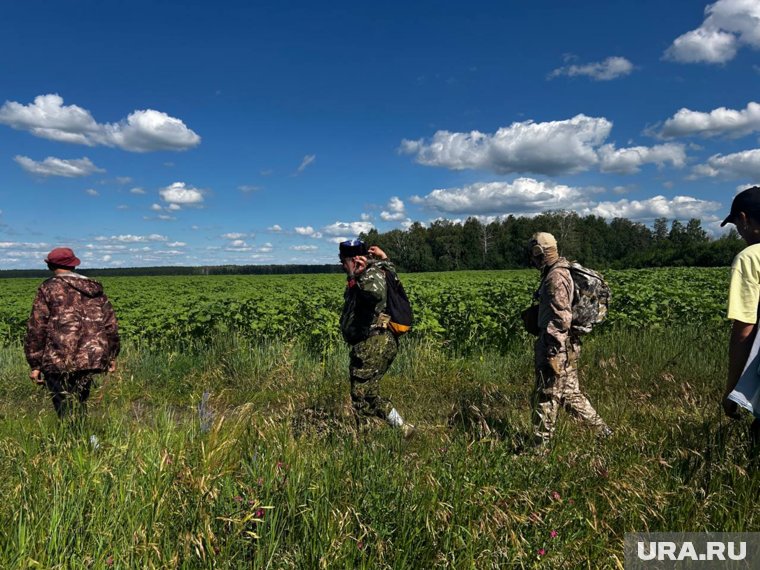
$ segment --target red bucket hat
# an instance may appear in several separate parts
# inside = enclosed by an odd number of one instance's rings
[[[82,262],[75,255],[72,249],[63,247],[64,248],[55,248],[49,253],[44,261],[51,264],[67,267],[76,267]]]

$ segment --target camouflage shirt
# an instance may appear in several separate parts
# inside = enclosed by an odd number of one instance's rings
[[[556,262],[542,271],[542,281],[538,291],[539,303],[538,325],[540,330],[539,341],[547,355],[551,356],[565,349],[572,323],[572,305],[574,290],[574,283],[566,259],[561,257]]]
[[[112,307],[100,283],[74,273],[53,276],[41,284],[38,290],[28,322],[24,348],[27,360],[32,369],[39,369],[44,372],[55,373],[89,370],[100,371],[107,370],[109,363],[119,354],[120,344],[117,321]]]
[[[385,311],[387,301],[386,278],[384,270],[395,271],[393,264],[387,260],[379,260],[369,259],[365,270],[353,280],[348,282],[344,296],[344,305],[340,321],[341,331],[346,342],[350,344],[355,344],[368,338],[371,328],[376,322],[378,316]]]

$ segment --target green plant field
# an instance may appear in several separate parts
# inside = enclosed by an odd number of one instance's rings
[[[124,277],[103,279],[105,288],[114,305],[124,337],[128,340],[154,342],[210,338],[220,331],[233,331],[255,342],[294,337],[321,348],[339,339],[338,321],[345,279],[339,275],[277,276]],[[430,337],[445,341],[458,349],[504,348],[524,335],[518,313],[529,304],[538,283],[538,271],[480,271],[402,275],[415,311],[416,325],[412,335],[418,338]],[[676,322],[693,324],[720,322],[724,311],[729,271],[723,267],[610,271],[605,274],[613,293],[607,327],[663,325]],[[21,339],[39,280],[10,279],[0,281],[0,343]]]
[[[586,338],[581,359],[581,385],[616,434],[602,442],[565,414],[547,456],[530,447],[529,396],[533,382],[531,341],[502,316],[517,313],[536,285],[537,273],[486,272],[406,276],[417,300],[425,290],[429,304],[417,313],[438,324],[402,339],[400,354],[382,384],[396,407],[420,429],[410,441],[381,426],[357,438],[351,420],[347,380],[347,348],[330,332],[315,345],[310,331],[322,324],[300,327],[296,309],[284,303],[269,328],[255,329],[214,321],[210,328],[177,328],[173,340],[166,325],[139,301],[157,297],[169,315],[172,295],[182,290],[187,311],[250,288],[241,305],[309,295],[308,283],[320,294],[337,296],[325,311],[339,308],[342,280],[332,277],[285,279],[301,286],[286,294],[280,278],[142,279],[138,295],[134,278],[106,280],[128,338],[116,373],[100,380],[84,424],[59,424],[45,393],[29,382],[16,326],[10,322],[0,354],[0,568],[621,568],[623,535],[631,531],[754,531],[760,523],[758,457],[749,447],[748,421],[725,420],[718,404],[726,372],[727,328],[723,318],[727,270],[610,272],[616,306],[607,326]],[[30,304],[36,282],[18,281],[1,293]],[[156,326],[150,334],[140,333],[152,317]],[[453,334],[442,324],[461,323]]]

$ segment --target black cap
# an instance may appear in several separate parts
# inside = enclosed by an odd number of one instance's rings
[[[362,240],[357,239],[353,240],[342,241],[339,245],[340,258],[353,257],[363,255],[367,255],[368,250],[366,244]]]
[[[721,228],[728,223],[736,223],[736,218],[740,212],[743,212],[755,220],[760,221],[760,186],[755,186],[744,190],[734,197],[729,215],[725,218],[721,224]]]

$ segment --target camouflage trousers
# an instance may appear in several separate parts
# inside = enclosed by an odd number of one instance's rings
[[[60,419],[72,414],[76,409],[81,414],[86,413],[86,402],[89,397],[94,373],[89,371],[78,371],[67,373],[44,373],[45,385],[50,393],[53,405]]]
[[[349,372],[350,376],[350,390],[353,410],[358,425],[366,424],[373,418],[385,420],[392,409],[390,401],[380,396],[380,380],[389,368],[396,356],[398,349],[398,341],[390,331],[384,331],[368,338],[352,346],[350,354]]]
[[[534,435],[537,441],[547,442],[554,433],[560,408],[565,408],[569,413],[600,432],[608,431],[607,425],[595,410],[588,399],[580,390],[577,365],[580,352],[580,341],[568,339],[567,350],[559,353],[554,357],[554,368],[540,343],[536,343],[535,382],[536,382],[532,400],[532,417],[534,428]],[[559,375],[554,369],[560,370]]]

